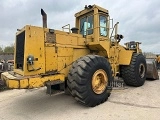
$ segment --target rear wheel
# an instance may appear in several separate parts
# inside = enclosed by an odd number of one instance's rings
[[[146,62],[145,58],[142,54],[138,54],[134,53],[132,56],[132,58],[131,62],[129,66],[122,66],[121,69],[122,78],[123,78],[125,83],[128,85],[138,87],[143,85],[146,79]]]
[[[82,57],[73,63],[72,67],[69,73],[68,78],[67,84],[69,89],[70,90],[73,97],[78,101],[88,106],[93,107],[102,103],[106,101],[107,100],[109,95],[110,95],[111,89],[109,85],[110,83],[113,79],[112,74],[111,67],[108,61],[103,57],[95,55],[88,55],[83,57]]]

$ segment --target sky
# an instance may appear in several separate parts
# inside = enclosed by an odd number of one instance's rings
[[[22,28],[26,25],[42,26],[42,20],[40,10],[42,7],[47,14],[48,23],[48,27],[53,29],[62,30],[62,26],[69,24],[74,28],[75,23],[75,19],[74,14],[79,11],[83,9],[85,5],[91,5],[95,4],[109,10],[110,17],[114,19],[114,23],[119,22],[118,33],[123,35],[124,39],[120,40],[122,45],[126,42],[133,41],[143,42],[140,46],[143,52],[149,52],[160,53],[160,37],[159,39],[160,31],[160,0],[103,0],[48,0],[0,0],[0,46],[3,47],[10,45],[14,43],[15,39],[16,30]]]

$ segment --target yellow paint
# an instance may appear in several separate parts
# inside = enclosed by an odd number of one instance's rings
[[[108,77],[105,71],[101,69],[97,70],[93,75],[92,80],[92,90],[97,94],[102,94],[106,88],[106,87],[108,84]]]
[[[8,78],[7,82],[8,80],[8,88],[21,88],[19,87],[20,83],[19,85],[19,80],[9,80]]]
[[[75,61],[79,58],[83,56],[82,55],[84,56],[90,54],[90,53],[89,49],[84,49],[80,48],[78,49],[74,49],[73,54],[73,61]]]
[[[133,51],[131,51],[121,50],[119,53],[119,64],[124,65],[129,65],[130,63]]]
[[[46,57],[45,68],[46,66],[45,70],[48,71],[52,71],[56,70],[58,65],[57,62],[57,53],[55,53],[56,51],[55,47],[51,46],[52,47],[45,47],[45,52],[46,54],[45,53]],[[54,53],[56,54],[53,54]]]
[[[65,57],[69,56],[73,56],[73,48],[70,48],[58,47],[58,56],[62,56]]]
[[[20,81],[19,86],[19,88],[28,88],[29,84],[29,83],[28,79],[20,79],[22,80],[18,80]],[[10,81],[12,81],[11,79]]]
[[[66,80],[63,78],[65,78],[63,74],[58,74],[54,75],[46,76],[43,77],[39,75],[31,76],[27,76],[23,77],[23,76],[14,77],[14,76],[10,74],[9,76],[6,77],[7,73],[8,74],[10,73],[7,72],[3,73],[2,74],[2,78],[3,78],[2,80],[6,81],[6,84],[8,88],[36,88],[41,87],[45,85],[45,82],[50,81],[60,80],[62,81]],[[11,78],[15,77],[14,78],[14,79]]]

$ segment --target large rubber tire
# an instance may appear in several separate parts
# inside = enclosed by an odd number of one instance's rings
[[[72,67],[69,72],[67,84],[69,89],[70,89],[72,96],[78,101],[89,107],[93,107],[102,103],[106,101],[108,98],[110,94],[111,90],[110,82],[113,80],[111,67],[109,62],[108,62],[106,58],[96,55],[88,55],[78,59],[78,60],[73,63]],[[103,72],[107,78],[108,82],[107,82],[105,87],[101,94],[97,94],[93,89],[92,83],[93,79],[93,75],[95,75],[96,71],[100,71],[98,70],[103,71]]]
[[[145,57],[141,54],[133,53],[130,65],[128,66],[122,66],[121,69],[121,74],[124,81],[127,85],[138,87],[143,85],[145,83],[146,77],[146,73],[147,69],[146,66],[146,62]]]

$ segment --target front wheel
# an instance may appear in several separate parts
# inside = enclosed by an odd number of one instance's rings
[[[121,66],[121,72],[122,78],[123,78],[125,83],[128,85],[137,87],[141,86],[145,83],[146,77],[146,61],[145,57],[141,54],[133,53],[130,65],[126,66]]]
[[[109,63],[106,58],[96,55],[89,55],[82,57],[73,63],[72,67],[70,70],[68,77],[67,85],[70,90],[73,97],[78,101],[86,105],[87,106],[93,107],[102,103],[106,101],[110,95],[111,89],[109,85],[112,80],[113,80],[111,67]]]

